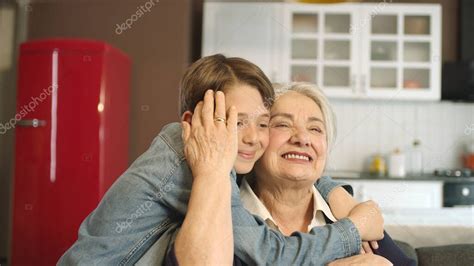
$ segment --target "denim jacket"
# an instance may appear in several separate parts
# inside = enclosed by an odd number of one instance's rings
[[[79,229],[78,239],[60,259],[57,265],[135,265],[148,250],[153,250],[156,265],[161,265],[176,234],[184,219],[192,185],[192,175],[184,156],[181,135],[181,127],[179,123],[172,123],[164,127],[152,143],[150,148],[136,160],[124,174],[120,176],[107,192],[96,209],[83,221]],[[339,258],[355,255],[359,252],[361,243],[360,235],[352,222],[347,217],[332,224],[314,228],[308,233],[295,233],[289,237],[267,227],[261,218],[252,216],[243,206],[240,200],[235,171],[232,171],[232,212],[234,239],[234,253],[243,262],[250,265],[322,265]],[[327,177],[321,177],[316,186],[326,200],[330,191],[341,184]]]

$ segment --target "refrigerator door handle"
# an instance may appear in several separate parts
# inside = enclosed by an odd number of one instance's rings
[[[46,125],[46,121],[44,120],[35,119],[31,119],[29,120],[19,120],[17,123],[18,126],[25,127],[32,127],[36,128],[37,127],[43,127]]]

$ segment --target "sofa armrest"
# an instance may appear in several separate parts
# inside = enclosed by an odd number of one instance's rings
[[[474,265],[474,244],[459,244],[457,245],[453,245],[430,247],[425,247],[417,248],[416,251],[418,259],[419,266],[433,265],[448,266],[455,266]]]

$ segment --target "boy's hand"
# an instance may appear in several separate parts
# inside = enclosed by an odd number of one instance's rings
[[[330,192],[328,201],[331,211],[335,217],[338,220],[349,216],[350,212],[359,204],[345,189],[341,187],[337,187],[332,191]],[[377,241],[363,241],[361,249],[361,254],[369,253],[370,255],[375,250],[379,248]]]
[[[332,191],[330,192],[328,201],[331,211],[335,218],[339,220],[343,218],[348,217],[350,212],[358,203],[345,189],[341,187],[337,187]]]
[[[351,210],[348,217],[355,225],[359,232],[361,239],[366,241],[381,240],[383,237],[383,218],[380,210],[377,204],[373,201],[370,200],[365,202],[360,203]]]

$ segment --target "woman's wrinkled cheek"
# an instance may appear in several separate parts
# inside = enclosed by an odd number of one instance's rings
[[[318,137],[313,143],[314,148],[316,151],[318,158],[321,157],[325,158],[326,157],[327,149],[327,141],[326,143],[325,137]]]

